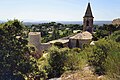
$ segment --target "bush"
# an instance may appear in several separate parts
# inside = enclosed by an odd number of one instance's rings
[[[109,52],[108,57],[107,55],[106,61],[104,65],[106,71],[107,77],[108,75],[109,80],[120,80],[120,44],[116,43],[116,46],[111,50]]]
[[[113,33],[113,34],[109,36],[109,39],[114,40],[112,41],[120,42],[120,30]]]
[[[61,42],[57,42],[53,44],[59,48],[63,48],[63,44]]]
[[[106,40],[102,39],[103,40],[99,40],[96,44],[91,50],[91,55],[89,57],[89,61],[90,65],[92,65],[95,69],[95,73],[99,74],[100,75],[105,74],[105,68],[104,67],[105,61],[107,57],[110,50],[114,48],[117,43],[110,40]]]
[[[120,42],[120,34],[118,37],[117,35],[116,42]]]
[[[60,77],[65,71],[76,70],[78,70],[82,68],[84,64],[85,65],[86,64],[84,58],[83,60],[83,56],[77,52],[78,50],[75,52],[75,50],[71,50],[67,48],[58,49],[57,47],[52,47],[49,51],[47,59],[48,60],[49,68],[47,65],[47,70],[46,71],[48,74],[48,78]]]
[[[28,42],[24,37],[28,34],[24,33],[25,26],[22,24],[23,23],[17,20],[12,20],[14,21],[9,21],[1,25],[0,26],[0,80],[16,80],[18,77],[18,80],[23,80],[24,77],[26,76],[26,77],[31,73],[37,72],[38,70],[36,66],[36,61],[32,59],[33,57],[28,56],[30,53],[30,51],[28,47],[27,46]]]

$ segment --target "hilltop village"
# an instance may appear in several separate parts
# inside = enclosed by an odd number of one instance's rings
[[[87,8],[83,17],[83,25],[77,24],[63,24],[54,22],[37,24],[27,25],[26,25],[22,22],[16,19],[14,20],[10,20],[6,22],[0,24],[0,80],[120,80],[120,19],[114,19],[111,24],[95,25],[94,22],[94,17],[92,12],[91,5],[92,4],[88,3]]]
[[[40,54],[41,56],[43,51],[49,49],[53,44],[54,46],[54,43],[58,42],[62,43],[64,47],[75,48],[83,48],[83,46],[91,43],[91,45],[95,45],[94,44],[92,41],[93,35],[92,37],[93,29],[94,29],[93,26],[93,19],[94,19],[91,8],[90,4],[89,2],[85,13],[85,14],[83,18],[84,19],[83,22],[83,31],[74,35],[75,36],[70,36],[55,40],[47,42],[48,43],[41,43],[41,33],[39,32],[30,32],[29,35],[29,44],[34,46],[34,47],[38,49],[36,49],[39,57]]]

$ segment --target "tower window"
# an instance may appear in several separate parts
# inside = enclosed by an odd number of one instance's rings
[[[89,21],[87,19],[86,26],[89,26]]]

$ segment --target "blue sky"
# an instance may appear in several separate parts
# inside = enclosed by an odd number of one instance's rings
[[[0,20],[18,19],[24,21],[82,21],[84,16],[87,5],[89,0],[1,0],[0,3]],[[94,16],[96,21],[103,20],[112,20],[116,18],[120,18],[120,0],[90,0],[93,13]]]

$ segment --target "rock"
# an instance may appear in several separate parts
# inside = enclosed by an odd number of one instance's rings
[[[120,18],[116,19],[115,18],[112,22],[113,25],[120,25]]]

